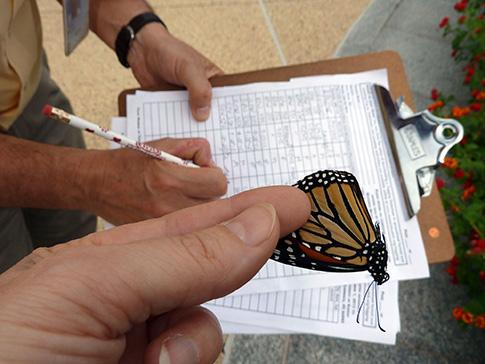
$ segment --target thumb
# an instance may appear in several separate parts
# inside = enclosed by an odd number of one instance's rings
[[[190,65],[181,74],[181,81],[187,89],[189,94],[189,104],[193,117],[198,121],[203,121],[207,120],[210,114],[212,94],[212,87],[209,81],[204,68]]]
[[[91,296],[90,303],[99,299],[107,303],[104,307],[94,306],[89,308],[94,311],[104,311],[108,307],[117,307],[117,312],[122,314],[115,319],[105,323],[116,332],[124,333],[131,325],[145,321],[148,317],[163,314],[174,309],[193,306],[227,294],[239,288],[257,273],[270,256],[279,236],[279,222],[274,207],[266,203],[250,206],[236,216],[215,226],[187,234],[166,238],[157,238],[124,244],[80,248],[76,255],[76,249],[65,249],[64,258],[69,260],[70,271],[83,270],[87,283],[80,282],[80,274],[75,274],[76,286],[84,284],[88,289],[86,294]],[[92,314],[106,317],[102,312],[93,312]],[[92,297],[100,293],[102,297]],[[94,282],[96,287],[89,287]]]
[[[132,287],[136,287],[142,302],[147,302],[153,309],[152,315],[158,315],[176,308],[196,305],[225,295],[237,289],[252,278],[264,264],[270,256],[279,236],[279,223],[274,206],[264,203],[250,207],[232,219],[216,226],[184,235],[166,239],[161,242],[154,240],[113,247],[118,253],[119,261],[111,260],[116,267],[123,267],[117,274],[121,275],[137,269],[142,274],[130,275],[125,279],[133,280]],[[133,269],[125,269],[131,265]]]

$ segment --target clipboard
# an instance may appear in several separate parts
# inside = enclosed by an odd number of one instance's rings
[[[398,53],[393,51],[384,51],[356,56],[334,59],[311,63],[259,70],[235,74],[231,74],[217,77],[210,80],[213,86],[219,86],[238,85],[248,83],[270,81],[286,81],[291,78],[298,77],[331,74],[353,73],[383,68],[387,69],[389,81],[389,89],[391,96],[395,101],[402,96],[409,108],[414,109],[414,104],[411,90],[408,83],[403,63]],[[434,182],[429,196],[421,199],[421,207],[417,215],[427,257],[429,263],[439,263],[449,261],[455,254],[454,244],[440,196]],[[134,93],[137,89],[129,89],[121,92],[118,97],[119,116],[126,116],[126,95]],[[161,84],[156,90],[177,90],[182,88],[169,84]]]

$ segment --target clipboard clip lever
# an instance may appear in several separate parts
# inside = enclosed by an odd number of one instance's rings
[[[436,170],[440,164],[444,163],[445,157],[451,148],[462,140],[464,133],[463,127],[457,120],[441,118],[434,115],[427,110],[415,113],[405,104],[402,97],[394,103],[388,90],[376,84],[375,88],[382,112],[390,145],[397,168],[409,216],[411,217],[417,214],[420,208],[420,198],[431,195]]]

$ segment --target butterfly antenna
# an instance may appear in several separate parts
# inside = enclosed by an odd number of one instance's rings
[[[387,332],[381,327],[380,322],[379,308],[378,295],[378,286],[376,281],[375,284],[375,299],[376,307],[377,321],[379,329],[383,332]]]
[[[363,298],[358,310],[357,319],[356,318],[357,323],[361,323],[359,321],[360,314],[363,306],[365,302],[365,300],[370,288],[374,282],[375,281],[371,282],[366,290]]]

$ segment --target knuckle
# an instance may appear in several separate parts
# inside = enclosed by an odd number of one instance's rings
[[[168,178],[164,178],[161,182],[161,186],[164,190],[177,191],[182,189],[183,187],[183,182],[178,178],[174,177],[170,177]],[[158,205],[160,201],[154,201],[154,203]]]
[[[86,243],[87,244],[94,246],[100,246],[104,244],[104,239],[102,234],[92,233],[81,239],[77,242],[80,244]]]
[[[201,85],[198,91],[198,97],[203,101],[208,101],[211,99],[212,95],[212,91],[209,83],[206,85]]]
[[[204,138],[191,138],[186,140],[186,147],[189,149],[209,149],[210,151],[210,145],[208,140]]]
[[[31,256],[32,260],[35,264],[51,257],[55,254],[54,252],[54,248],[46,247],[40,247],[32,251]]]
[[[219,253],[221,250],[221,244],[220,239],[216,236],[209,236],[203,232],[197,232],[186,235],[180,237],[180,244],[186,254],[183,255],[189,257],[196,265],[200,267],[201,271],[206,274],[209,274],[211,270],[222,271],[226,271],[226,264]]]

